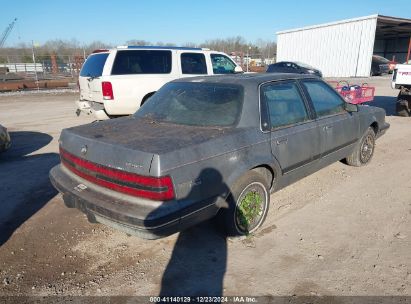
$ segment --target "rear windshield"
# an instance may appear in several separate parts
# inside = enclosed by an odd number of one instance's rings
[[[267,72],[271,72],[276,71],[279,66],[276,64],[273,64],[269,65],[266,71]]]
[[[161,122],[166,122],[184,125],[203,126],[233,126],[238,120],[242,109],[243,99],[243,88],[240,86],[228,84],[180,82],[166,84],[158,91],[136,112],[135,116]]]
[[[313,69],[315,68],[305,63],[300,62],[296,61],[295,63],[301,67],[308,69]]]
[[[378,62],[376,63],[382,64],[389,63],[389,60],[383,57],[379,56],[373,56],[373,61]]]
[[[167,74],[171,72],[171,51],[165,50],[129,50],[125,51],[118,51],[113,65],[112,71],[111,75],[139,74]]]
[[[80,75],[80,76],[87,77],[98,77],[102,75],[102,70],[103,72],[104,65],[108,56],[108,53],[97,53],[99,54],[94,54],[89,56],[85,62],[81,70]]]

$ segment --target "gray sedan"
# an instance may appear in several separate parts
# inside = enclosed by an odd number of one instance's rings
[[[348,165],[361,166],[369,163],[374,153],[376,139],[384,133],[390,125],[385,122],[385,111],[379,108],[349,104],[329,85],[315,76],[288,74],[249,74],[243,75],[200,77],[176,80],[165,85],[155,94],[131,117],[105,121],[63,130],[60,139],[61,164],[53,168],[50,173],[52,183],[62,194],[66,206],[78,208],[88,216],[89,221],[102,223],[145,238],[159,238],[181,230],[217,215],[229,235],[244,235],[254,232],[262,225],[270,205],[270,194],[334,162],[344,160]]]

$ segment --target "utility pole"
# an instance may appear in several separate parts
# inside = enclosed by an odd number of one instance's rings
[[[39,90],[39,85],[37,71],[36,61],[35,57],[34,48],[34,43],[32,39],[32,55],[34,66],[35,73],[35,77],[37,88],[38,92]]]
[[[249,54],[250,56],[249,51],[251,50],[251,46],[249,46],[247,50],[246,61],[246,72],[249,72],[249,63],[250,61]]]

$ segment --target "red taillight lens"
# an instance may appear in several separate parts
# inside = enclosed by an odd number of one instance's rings
[[[175,196],[172,181],[170,176],[158,177],[149,177],[123,171],[96,164],[78,157],[60,148],[60,154],[62,163],[71,171],[77,175],[89,181],[112,190],[134,196],[141,197],[153,200],[172,200]]]
[[[103,99],[106,100],[113,100],[114,98],[113,90],[111,82],[102,82],[102,87]]]

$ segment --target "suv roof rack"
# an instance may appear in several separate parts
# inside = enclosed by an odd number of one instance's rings
[[[185,47],[167,46],[117,46],[117,49],[165,49],[170,50],[168,49],[177,50],[210,50],[207,48]]]

